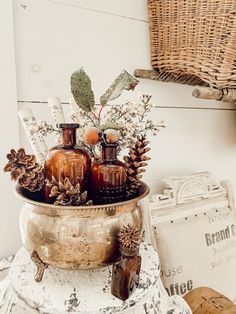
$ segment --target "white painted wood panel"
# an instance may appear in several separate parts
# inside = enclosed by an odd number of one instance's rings
[[[0,0],[0,39],[1,43],[0,64],[0,80],[1,84],[0,93],[1,104],[0,125],[0,140],[1,144],[0,165],[0,198],[1,202],[0,211],[0,256],[12,253],[17,249],[20,244],[20,240],[18,226],[19,203],[14,196],[13,189],[14,185],[10,183],[9,175],[3,173],[3,168],[6,162],[6,155],[12,147],[18,147],[19,139],[18,130],[17,107],[16,85],[15,68],[14,42],[13,35],[12,1],[6,0]]]
[[[210,171],[218,182],[223,179],[227,179],[231,180],[234,186],[236,192],[236,165],[235,161],[236,153],[236,129],[235,112],[214,110],[172,109],[158,109],[158,116],[162,116],[168,123],[168,127],[162,131],[154,138],[152,138],[152,149],[150,153],[152,158],[145,177],[151,186],[153,192],[159,191],[160,183],[159,178],[164,176],[181,175],[185,175],[195,172]]]
[[[137,68],[150,68],[150,57],[148,23],[124,17],[125,13],[128,17],[130,12],[139,12],[143,10],[146,16],[146,8],[145,1],[138,0],[136,6],[134,0],[126,2],[122,1],[85,1],[45,0],[41,1],[29,0],[14,0],[15,6],[14,14],[15,18],[17,75],[18,81],[18,100],[33,100],[44,101],[52,95],[59,95],[64,101],[68,101],[70,94],[69,78],[73,71],[83,66],[91,77],[97,101],[112,81],[120,72],[124,68],[131,73]],[[142,80],[142,84],[137,88],[137,92],[143,91],[152,93],[156,102],[163,106],[232,108],[232,105],[213,101],[203,101],[192,97],[193,87],[158,82],[147,80]],[[95,11],[82,9],[79,5],[87,4],[90,9],[94,7]],[[98,10],[106,10],[112,14],[103,14]]]
[[[28,0],[25,8],[18,5],[19,1],[15,1],[15,28],[16,36],[18,92],[19,99],[26,100],[44,100],[53,95],[59,95],[64,99],[68,99],[69,93],[69,78],[73,71],[83,66],[94,82],[93,86],[97,97],[103,93],[110,83],[120,72],[124,68],[131,72],[137,65],[137,59],[144,60],[144,66],[148,66],[149,60],[141,57],[148,54],[148,45],[144,45],[142,49],[138,49],[139,38],[147,38],[147,24],[113,15],[104,15],[94,11],[89,11],[45,1],[38,1]]]
[[[87,10],[97,11],[102,14],[107,14],[124,17],[128,18],[135,19],[142,21],[148,21],[147,10],[147,0],[121,0],[117,1],[105,0],[93,1],[95,0],[43,0],[45,1],[57,4],[62,4],[73,7],[82,9]]]

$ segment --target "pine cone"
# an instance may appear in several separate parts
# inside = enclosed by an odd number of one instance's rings
[[[7,156],[8,162],[4,168],[4,172],[10,172],[12,180],[16,181],[18,185],[32,192],[40,191],[42,188],[44,183],[44,179],[43,168],[41,164],[37,163],[35,155],[29,155],[25,154],[25,150],[21,147],[17,152],[13,148]]]
[[[145,155],[150,149],[150,148],[146,146],[150,143],[146,140],[146,135],[140,135],[137,140],[134,146],[130,148],[129,155],[124,157],[124,159],[126,167],[127,177],[128,191],[127,191],[130,196],[136,193],[138,189],[142,184],[141,182],[142,174],[146,170],[142,168],[148,165],[147,164],[146,161],[150,160],[151,158]]]
[[[120,244],[121,250],[125,250],[126,252],[130,251],[133,252],[138,250],[141,240],[140,231],[136,228],[135,228],[128,224],[127,226],[123,226],[119,232],[118,235],[118,240]]]
[[[87,201],[87,191],[81,193],[80,189],[80,185],[79,183],[74,186],[72,184],[69,179],[70,178],[65,178],[63,182],[57,182],[55,178],[53,177],[52,176],[52,181],[46,180],[46,185],[51,188],[50,194],[49,196],[56,199],[54,203],[54,205],[72,206],[87,205],[91,205],[91,201]]]

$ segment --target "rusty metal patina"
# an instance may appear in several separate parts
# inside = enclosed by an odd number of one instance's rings
[[[116,259],[119,254],[119,250],[117,236],[119,229],[124,225],[129,224],[142,231],[142,213],[138,202],[149,194],[149,188],[144,183],[142,194],[138,197],[131,200],[114,204],[94,206],[56,206],[34,201],[23,196],[19,192],[15,192],[23,202],[20,219],[20,227],[23,244],[29,252],[36,251],[43,263],[60,268],[69,269],[84,269],[95,268],[111,264]]]

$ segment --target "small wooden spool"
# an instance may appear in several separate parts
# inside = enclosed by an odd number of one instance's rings
[[[193,313],[194,314],[236,314],[236,305],[234,305],[232,301],[223,295],[212,289],[204,287],[200,287],[193,290],[188,293],[188,294],[184,296],[185,301],[187,302],[191,309]]]

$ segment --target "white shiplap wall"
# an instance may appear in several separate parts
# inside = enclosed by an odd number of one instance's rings
[[[9,183],[9,176],[2,171],[6,160],[5,154],[13,147],[19,147],[19,141],[17,117],[17,103],[16,86],[15,63],[13,31],[12,1],[7,0],[2,0],[0,3],[0,38],[1,42],[0,55],[0,95],[1,103],[0,126],[0,141],[1,145],[0,164],[0,245],[0,256],[13,252],[19,247],[20,243],[18,223],[18,216],[20,204],[14,196],[13,192],[14,184]]]
[[[137,68],[150,68],[150,55],[146,0],[96,0],[14,0],[14,16],[18,102],[18,107],[28,106],[32,108],[38,117],[49,120],[48,109],[45,104],[34,104],[30,101],[45,102],[49,96],[60,96],[63,101],[68,102],[70,95],[69,79],[72,72],[82,66],[91,77],[97,100],[123,68],[132,73]],[[152,159],[144,179],[150,184],[153,192],[157,191],[159,187],[159,180],[160,176],[186,174],[190,172],[210,170],[216,179],[230,179],[236,189],[236,124],[234,106],[212,101],[205,101],[194,99],[191,95],[193,87],[142,80],[137,89],[134,93],[126,93],[122,96],[122,100],[133,99],[141,92],[151,93],[155,104],[160,107],[153,112],[154,120],[165,119],[168,127],[152,140]],[[28,145],[21,127],[20,135],[23,146]]]

